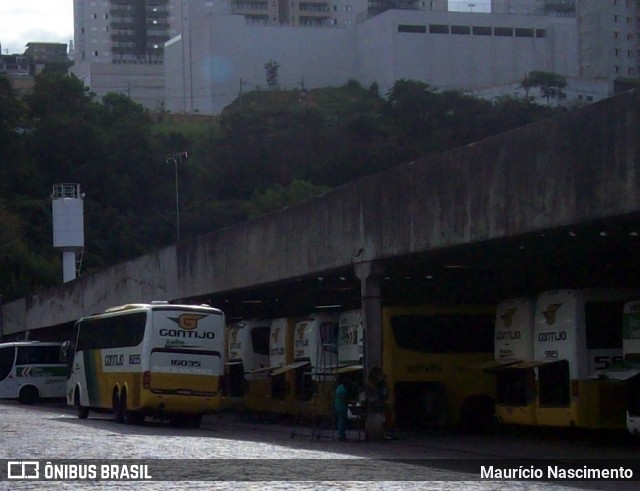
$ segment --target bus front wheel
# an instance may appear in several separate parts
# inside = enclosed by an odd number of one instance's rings
[[[32,386],[25,386],[20,390],[19,397],[19,403],[30,405],[35,404],[39,401],[39,393],[36,387]]]
[[[89,408],[85,407],[80,404],[80,399],[79,392],[80,391],[76,390],[74,398],[74,403],[77,413],[78,418],[81,419],[87,419],[89,414]]]

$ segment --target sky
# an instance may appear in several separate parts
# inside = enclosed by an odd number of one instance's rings
[[[54,42],[67,43],[73,39],[73,0],[0,0],[0,42],[3,54],[22,54],[25,50],[25,45],[29,42]]]
[[[54,42],[67,43],[73,39],[73,0],[0,0],[0,42],[2,49],[2,54],[23,54],[27,42]],[[451,10],[473,11],[478,12],[487,11],[490,0],[449,0],[449,6]]]

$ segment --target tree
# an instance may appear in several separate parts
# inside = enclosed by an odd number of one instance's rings
[[[276,89],[279,85],[279,78],[278,74],[279,64],[273,60],[269,60],[264,66],[266,74],[266,80],[267,84],[270,89]]]
[[[253,194],[252,199],[244,202],[242,207],[246,214],[251,218],[283,209],[293,204],[308,200],[326,192],[331,188],[315,185],[308,181],[296,179],[286,188],[277,184],[273,187],[262,192],[256,191]]]
[[[537,87],[540,89],[541,93],[546,99],[548,105],[551,97],[560,99],[565,97],[566,95],[563,90],[567,85],[566,78],[554,72],[534,71],[525,76],[521,83],[522,87],[525,89],[528,99],[528,92],[530,88]]]
[[[10,184],[11,176],[9,175],[11,164],[15,157],[14,152],[17,151],[18,143],[18,135],[25,130],[19,127],[23,118],[25,113],[24,106],[19,99],[8,78],[4,75],[0,75],[0,189],[1,191],[3,182],[6,178],[6,184]]]

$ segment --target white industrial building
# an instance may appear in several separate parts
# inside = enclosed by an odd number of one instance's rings
[[[265,64],[272,60],[279,64],[279,81],[282,88],[299,88],[303,80],[306,88],[341,85],[352,79],[367,87],[376,82],[381,93],[386,93],[398,79],[420,80],[440,89],[459,89],[472,90],[510,86],[520,82],[529,71],[536,70],[555,72],[574,79],[578,75],[577,38],[575,19],[527,15],[489,15],[480,13],[406,10],[389,10],[351,27],[317,29],[252,25],[241,17],[219,14],[203,5],[193,5],[191,18],[195,19],[188,32],[169,41],[165,48],[166,95],[165,108],[173,112],[218,113],[238,96],[240,89],[266,88]]]

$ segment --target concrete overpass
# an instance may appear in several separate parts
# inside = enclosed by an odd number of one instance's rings
[[[228,315],[298,315],[322,302],[338,302],[345,307],[364,306],[369,332],[374,332],[382,294],[382,303],[492,301],[551,288],[589,286],[637,286],[640,259],[638,252],[640,225],[640,92],[630,92],[582,109],[355,181],[302,204],[193,239],[179,243],[45,291],[3,305],[3,336],[19,337],[26,330],[36,339],[44,327],[67,328],[76,318],[116,305],[157,299],[207,301],[224,309]],[[378,357],[376,348],[368,346],[371,356]]]

